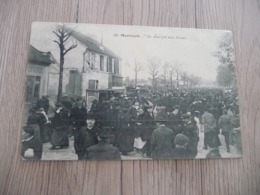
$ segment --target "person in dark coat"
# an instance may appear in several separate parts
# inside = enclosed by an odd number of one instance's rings
[[[129,109],[128,111],[129,121],[130,127],[135,133],[135,137],[139,137],[139,134],[137,126],[137,111],[139,107],[139,102],[135,101],[134,101],[132,105]]]
[[[82,127],[79,131],[79,133],[75,136],[74,145],[75,150],[79,160],[83,159],[86,152],[87,148],[94,145],[98,143],[98,141],[97,137],[99,134],[101,130],[95,123],[95,117],[93,113],[88,113],[86,119],[86,121],[87,125]]]
[[[34,129],[31,125],[24,127],[24,130],[27,134],[23,137],[22,142],[21,149],[21,153],[22,157],[26,159],[41,160],[42,156],[43,145],[41,141],[38,137],[34,136]],[[33,150],[33,153],[31,157],[26,156],[26,151],[29,149]]]
[[[174,134],[172,130],[166,127],[166,123],[168,119],[168,117],[166,113],[164,112],[161,112],[157,113],[155,120],[158,128],[153,131],[151,141],[151,146],[152,158],[155,159],[172,159],[173,155],[174,139]]]
[[[169,120],[167,126],[169,128],[174,131],[175,136],[180,133],[181,133],[181,129],[182,123],[181,115],[179,109],[180,109],[178,105],[177,105],[175,106],[174,106],[172,111],[169,115]]]
[[[78,132],[82,127],[86,125],[86,119],[87,111],[85,107],[83,107],[83,102],[82,98],[77,98],[77,102],[75,107],[71,109],[70,118],[70,119],[72,123],[72,125],[75,131],[74,132],[74,133],[78,133]]]
[[[83,158],[85,159],[94,160],[121,160],[121,156],[118,148],[113,146],[114,145],[109,144],[109,139],[112,138],[111,135],[105,132],[101,132],[97,137],[98,139],[98,143],[95,145],[88,147],[85,153]]]
[[[232,127],[232,121],[230,116],[228,115],[227,114],[227,110],[224,110],[223,113],[223,115],[219,118],[218,125],[221,130],[223,131],[221,131],[222,135],[226,138],[225,139],[226,144],[227,152],[230,152],[230,146],[229,142],[230,138],[230,134],[233,128]]]
[[[208,146],[217,133],[216,130],[216,121],[214,117],[210,112],[210,110],[207,106],[206,108],[205,106],[204,113],[202,116],[202,123],[204,126],[204,149],[207,149],[208,147]]]
[[[48,117],[44,109],[44,107],[43,109],[42,107],[38,109],[37,113],[41,118],[41,122],[40,129],[41,139],[43,143],[45,143],[49,141],[50,141],[50,137],[48,137],[48,133],[51,123],[51,122]]]
[[[58,146],[61,150],[63,148],[67,148],[69,145],[68,131],[69,123],[69,112],[67,108],[66,108],[61,104],[57,104],[57,108],[55,112],[55,115],[53,121],[53,128],[54,130],[51,138],[51,142],[52,146],[50,149],[52,150],[57,149]]]
[[[118,138],[119,124],[118,117],[119,119],[119,111],[120,109],[119,104],[120,103],[116,102],[112,105],[111,104],[109,111],[107,112],[108,116],[107,120],[111,121],[110,122],[110,129],[109,129],[111,133],[111,135],[113,135],[112,139],[111,137],[111,142],[109,143],[113,144],[113,145],[118,147]]]
[[[173,151],[173,158],[176,159],[185,159],[189,157],[188,153],[187,155],[187,150],[186,148],[189,142],[189,138],[186,136],[182,134],[177,134],[174,140],[175,145],[175,149]]]
[[[148,156],[146,157],[151,157],[150,145],[151,141],[152,133],[153,131],[156,127],[156,125],[154,121],[153,115],[150,113],[148,111],[149,106],[144,106],[141,113],[138,117],[137,122],[140,134],[142,141],[146,141],[146,142],[142,149],[142,152]]]
[[[127,114],[128,109],[126,108],[121,108],[120,112],[119,110],[118,121],[118,145],[120,152],[122,152],[123,155],[127,155],[127,153],[133,151],[134,147],[133,149],[135,135],[135,131],[130,127],[130,122],[128,112]]]
[[[40,127],[44,124],[43,123],[41,116],[37,113],[35,108],[31,108],[29,111],[29,115],[27,121],[27,125],[30,125],[34,130],[34,136],[38,138],[37,139],[41,140],[41,131]]]
[[[198,128],[197,127],[191,120],[191,116],[189,114],[185,114],[182,116],[184,124],[183,129],[183,134],[189,138],[189,142],[186,148],[187,150],[187,157],[190,158],[195,158],[197,154],[197,148],[199,140],[198,132]]]

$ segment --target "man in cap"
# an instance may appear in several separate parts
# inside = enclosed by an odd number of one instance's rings
[[[121,160],[121,156],[118,148],[113,146],[114,145],[109,144],[109,138],[110,140],[113,136],[104,131],[97,136],[98,142],[98,143],[88,148],[87,149],[84,155],[84,159],[97,160]]]
[[[153,131],[151,141],[151,148],[152,158],[155,159],[171,159],[173,156],[174,138],[174,134],[172,130],[166,127],[167,118],[168,118],[167,114],[164,112],[160,112],[158,113],[157,114],[155,120],[158,128]]]
[[[187,157],[190,158],[195,158],[197,154],[197,148],[199,140],[198,131],[197,127],[191,120],[191,115],[189,114],[185,114],[182,116],[183,124],[184,122],[183,129],[183,134],[189,138],[189,142],[187,146]]]
[[[175,145],[175,149],[173,151],[173,158],[176,159],[182,159],[187,158],[187,152],[186,148],[188,143],[189,143],[189,138],[186,136],[182,134],[177,134],[174,140]]]
[[[79,131],[79,133],[75,136],[74,147],[77,154],[79,160],[83,159],[85,153],[87,148],[94,145],[98,143],[98,141],[97,137],[100,131],[100,128],[96,125],[95,124],[95,119],[94,114],[90,112],[90,113],[87,114],[86,121],[87,125],[83,126]]]

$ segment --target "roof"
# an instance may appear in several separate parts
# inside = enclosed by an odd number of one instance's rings
[[[41,65],[48,66],[53,63],[56,63],[56,61],[54,57],[51,53],[52,52],[42,52],[38,50],[34,47],[31,45],[30,44],[29,53],[29,57],[28,61],[32,63],[36,63]]]
[[[88,50],[98,53],[106,55],[117,59],[122,59],[119,56],[112,51],[106,47],[101,43],[90,37],[81,33],[77,32],[73,30],[71,36],[78,40],[79,41],[88,48]],[[65,28],[66,31],[68,31],[72,30],[66,27]]]

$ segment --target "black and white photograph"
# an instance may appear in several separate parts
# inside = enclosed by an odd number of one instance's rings
[[[239,103],[232,32],[225,30],[217,30],[182,28],[94,24],[34,22],[32,25],[26,73],[23,118],[21,129],[21,155],[24,160],[136,160],[238,158],[242,156],[241,132],[240,126]]]

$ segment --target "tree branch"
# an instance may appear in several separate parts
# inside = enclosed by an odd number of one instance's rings
[[[54,40],[54,42],[58,44],[60,47],[60,43],[58,41]]]
[[[53,31],[52,31],[56,36],[60,38],[60,36],[57,32]]]
[[[68,34],[64,36],[64,42],[65,42],[69,39],[71,35]]]
[[[78,46],[76,45],[78,44],[76,44],[71,46],[66,50],[65,49],[64,54],[65,56],[67,52],[68,54],[68,52]]]
[[[58,29],[59,34],[60,33],[63,33],[64,29],[64,26],[62,26],[62,27]]]

